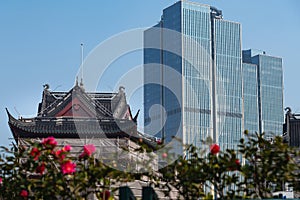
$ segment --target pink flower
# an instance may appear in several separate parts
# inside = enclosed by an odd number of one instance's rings
[[[220,146],[217,144],[212,144],[210,147],[210,153],[214,155],[217,155],[215,154],[219,153],[220,149]]]
[[[84,152],[81,153],[79,157],[80,158],[84,158],[82,157],[88,156],[88,157],[92,155],[92,153],[94,153],[96,149],[94,145],[92,144],[91,144],[84,145],[84,149],[83,147]]]
[[[53,149],[53,148],[57,146],[57,142],[54,137],[50,136],[51,137],[45,138],[42,140],[42,143],[45,147],[49,147]]]
[[[30,155],[35,159],[33,160],[38,160],[39,156],[40,156],[40,152],[38,148],[37,147],[33,147],[30,153]]]
[[[28,197],[28,191],[23,189],[20,193],[20,196],[23,197]]]
[[[69,152],[73,149],[72,148],[70,145],[67,145],[63,147],[62,150],[62,151]]]
[[[37,167],[36,170],[37,173],[43,174],[45,170],[45,164],[43,163]]]
[[[71,162],[69,159],[68,161],[64,162],[61,166],[62,173],[65,174],[71,174],[75,172],[76,170],[76,164]]]
[[[167,153],[163,152],[165,153],[162,153],[162,158],[167,158],[168,154],[167,156]]]
[[[61,161],[67,156],[65,155],[63,150],[56,150],[58,151],[54,152],[55,156],[61,160]]]
[[[0,178],[0,184],[4,183],[3,182],[3,180],[1,176]]]
[[[94,153],[96,149],[94,145],[92,144],[86,144],[88,145],[84,145],[84,152],[87,156],[91,156],[92,154],[93,153]]]

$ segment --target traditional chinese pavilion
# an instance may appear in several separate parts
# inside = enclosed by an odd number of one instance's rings
[[[71,144],[80,147],[87,143],[92,143],[98,146],[102,155],[105,151],[108,155],[112,152],[109,148],[115,148],[124,145],[127,147],[132,146],[138,140],[143,141],[151,147],[155,146],[155,141],[145,137],[137,131],[137,121],[138,113],[133,117],[129,106],[126,101],[125,88],[120,86],[118,93],[108,93],[86,92],[83,86],[76,81],[75,85],[69,92],[59,92],[51,91],[48,84],[44,85],[41,104],[39,102],[37,116],[32,118],[24,118],[20,117],[16,119],[7,111],[9,119],[8,123],[13,134],[13,136],[18,145],[23,144],[29,139],[39,139],[51,136],[55,137],[58,141],[60,145]]]
[[[49,90],[49,86],[45,84],[43,93],[42,102],[39,104],[37,116],[32,118],[22,118],[16,119],[7,111],[9,118],[9,125],[13,134],[14,139],[18,142],[22,138],[42,138],[50,136],[57,138],[109,138],[137,136],[137,130],[136,123],[137,114],[134,119],[129,106],[127,103],[124,88],[120,86],[118,93],[93,93],[85,92],[84,88],[76,84],[69,92],[53,92]]]
[[[9,119],[8,123],[18,146],[29,146],[28,140],[40,140],[49,136],[53,136],[61,147],[67,144],[72,145],[72,153],[80,153],[84,144],[91,143],[96,146],[96,156],[101,157],[101,161],[109,164],[113,161],[118,162],[118,169],[123,170],[130,169],[130,171],[141,171],[145,170],[145,163],[155,170],[158,170],[158,159],[156,154],[152,152],[150,156],[136,151],[140,146],[140,141],[148,146],[155,149],[157,142],[154,137],[150,137],[140,133],[137,130],[137,121],[138,113],[133,117],[129,106],[126,101],[125,88],[120,86],[118,93],[104,93],[86,92],[82,84],[78,84],[77,80],[75,85],[69,92],[57,92],[49,90],[49,85],[44,85],[41,104],[40,102],[38,106],[38,112],[36,117],[28,118],[19,117],[17,120],[7,111]],[[142,186],[149,185],[148,181],[135,181],[125,184],[131,187],[134,195],[141,196]],[[159,188],[154,189],[163,197],[164,195]],[[121,183],[117,183],[114,187],[119,187]],[[148,163],[151,158],[151,164]]]

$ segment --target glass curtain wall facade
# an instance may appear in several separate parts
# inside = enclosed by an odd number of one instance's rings
[[[258,100],[259,122],[259,132],[263,132],[267,134],[265,135],[270,138],[276,135],[281,135],[282,133],[283,120],[284,116],[283,109],[283,79],[282,58],[275,57],[267,55],[264,51],[250,49],[243,51],[243,62],[255,64],[257,68],[258,94]]]
[[[213,57],[215,68],[215,73],[214,77],[216,98],[216,128],[215,128],[218,141],[222,149],[232,148],[232,149],[236,148],[242,136],[243,128],[243,105],[242,82],[242,73],[241,28],[239,23],[232,22],[221,19],[215,18],[213,22],[214,26],[214,53]]]
[[[165,108],[166,114],[165,124],[163,128],[163,137],[167,142],[171,141],[172,137],[176,135],[179,139],[183,137],[182,133],[182,112],[183,114],[182,105],[182,77],[181,75],[183,67],[182,64],[182,39],[180,33],[182,29],[182,22],[181,11],[182,7],[180,2],[173,5],[163,10],[162,21],[163,26],[162,33],[163,41],[162,39],[163,67],[163,107]],[[172,86],[177,89],[175,90],[169,87],[167,86]],[[170,32],[164,29],[169,29],[173,31]]]
[[[249,131],[249,133],[252,133],[259,132],[259,121],[258,100],[258,91],[257,70],[257,65],[253,64],[245,63],[243,63],[243,83],[244,105],[244,129]]]
[[[235,147],[241,137],[243,129],[243,117],[242,110],[243,106],[242,95],[242,69],[241,46],[241,28],[239,23],[222,20],[222,12],[210,6],[191,2],[180,1],[165,9],[164,9],[160,24],[162,29],[160,37],[155,34],[149,34],[152,28],[145,31],[144,38],[145,42],[144,59],[145,66],[144,75],[144,80],[151,79],[154,75],[162,77],[162,84],[158,90],[152,85],[145,82],[144,91],[145,113],[145,125],[149,125],[151,121],[156,119],[149,118],[149,112],[152,106],[160,102],[166,113],[166,122],[161,131],[153,134],[161,134],[164,139],[168,142],[179,129],[184,143],[200,146],[201,141],[210,136],[224,148],[230,148]],[[151,50],[147,45],[152,39],[160,39],[161,49],[157,52]],[[179,90],[180,95],[174,95],[174,92],[164,86],[170,84],[175,85]],[[161,67],[160,72],[156,72],[154,68],[146,65],[152,62],[160,63]],[[175,31],[183,35],[173,37],[166,33],[166,28]],[[181,78],[171,77],[169,71],[171,69],[181,74]],[[152,128],[145,127],[145,133]],[[168,51],[172,48],[176,53]],[[147,99],[150,94],[151,98]]]
[[[259,100],[260,108],[259,106],[260,116],[259,114],[260,120],[260,131],[266,133],[270,137],[272,137],[272,134],[278,135],[282,135],[283,113],[283,79],[282,64],[282,60],[283,59],[265,55],[257,55],[252,58],[252,62],[258,65],[258,77],[259,85],[258,89],[259,93]]]
[[[160,49],[162,37],[160,28],[161,26],[161,22],[149,29],[144,32],[144,46],[150,48],[144,48],[144,110],[145,114],[144,119],[144,132],[151,135],[155,135],[162,136],[162,129],[156,127],[163,127],[163,115],[164,113],[161,106],[158,105],[163,105],[163,101],[162,97],[163,93],[162,82],[163,82],[162,65],[162,54]],[[152,114],[151,119],[149,118]]]
[[[211,53],[211,28],[210,7],[205,5],[182,2],[182,28],[181,32],[183,35],[182,47],[183,51],[182,56],[183,63],[182,64],[182,76],[184,77],[183,88],[183,141],[189,144],[193,144],[196,146],[200,146],[202,141],[213,134],[212,92],[211,75],[212,70]]]

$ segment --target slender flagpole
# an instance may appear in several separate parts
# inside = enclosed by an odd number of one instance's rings
[[[84,51],[83,46],[85,44],[81,43],[81,83],[79,84],[83,85],[83,72],[84,68],[83,63],[83,55]]]

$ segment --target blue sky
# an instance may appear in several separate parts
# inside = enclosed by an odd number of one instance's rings
[[[85,1],[77,0],[69,1],[65,0],[59,1],[40,1],[36,0],[18,1],[0,1],[0,67],[1,71],[0,88],[1,93],[0,100],[0,145],[7,145],[12,141],[8,139],[12,137],[7,122],[5,107],[9,109],[12,114],[17,117],[19,112],[24,116],[34,116],[37,111],[37,106],[41,99],[43,84],[49,83],[52,89],[59,91],[67,91],[72,87],[81,62],[80,53],[80,43],[85,43],[85,54],[87,54],[101,42],[116,34],[129,29],[152,26],[159,20],[163,9],[176,1],[158,0],[103,1],[89,0]],[[242,23],[242,37],[243,49],[255,48],[264,50],[271,55],[282,57],[284,65],[284,105],[289,106],[296,112],[300,112],[300,94],[297,87],[300,71],[299,61],[300,43],[300,14],[297,10],[300,6],[300,0],[253,0],[249,1],[243,0],[194,0],[198,2],[212,5],[223,11],[224,19]],[[119,60],[115,64],[128,68],[142,63],[141,53],[136,53]],[[130,101],[134,114],[142,105],[142,101],[133,96]],[[113,87],[107,80],[106,90]]]

